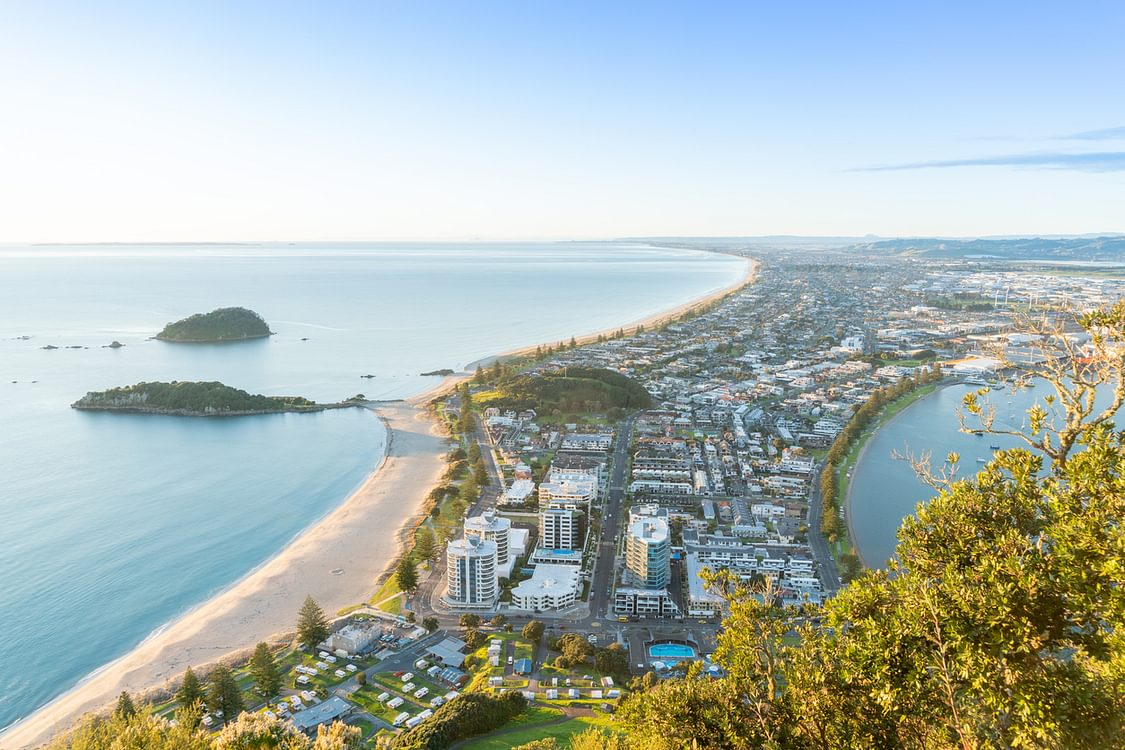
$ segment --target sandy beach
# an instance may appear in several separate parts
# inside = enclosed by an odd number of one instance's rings
[[[274,558],[225,591],[182,616],[128,653],[0,735],[0,747],[15,750],[42,745],[55,733],[73,724],[83,713],[102,708],[124,690],[137,693],[178,678],[186,667],[204,665],[290,629],[304,597],[311,593],[329,616],[346,606],[365,600],[373,592],[377,578],[398,554],[401,534],[387,534],[389,529],[402,530],[417,513],[424,498],[443,472],[446,444],[416,400],[381,404],[376,409],[387,425],[390,445],[386,457],[364,482],[341,506],[303,533]]]
[[[383,402],[375,409],[388,428],[388,452],[382,462],[344,503],[303,533],[275,557],[220,594],[193,609],[81,683],[0,734],[0,748],[15,750],[39,746],[86,714],[108,705],[123,689],[135,694],[176,681],[188,666],[200,667],[289,631],[305,595],[313,595],[329,617],[345,607],[367,600],[375,589],[377,581],[399,555],[404,529],[411,526],[426,496],[442,474],[447,446],[424,407],[472,375],[468,372],[449,376],[432,388],[403,402]],[[652,329],[691,310],[711,304],[754,281],[759,262],[746,258],[746,272],[736,283],[696,300],[630,323],[576,338],[584,344],[622,328],[629,332],[639,325]],[[533,345],[486,358],[482,362],[534,352]]]

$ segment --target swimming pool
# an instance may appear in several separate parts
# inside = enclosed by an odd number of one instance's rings
[[[665,661],[672,661],[695,658],[697,654],[694,648],[685,644],[671,643],[662,643],[651,645],[648,650],[651,657]]]

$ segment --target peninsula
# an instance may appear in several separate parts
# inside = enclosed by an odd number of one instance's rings
[[[342,403],[320,404],[300,396],[282,396],[274,397],[251,393],[217,382],[144,382],[99,392],[90,392],[72,404],[72,408],[83,410],[115,411],[186,416],[233,416],[268,413],[308,412],[353,406],[357,399]]]
[[[180,343],[212,343],[238,341],[269,337],[273,333],[265,321],[257,312],[241,307],[228,307],[217,309],[205,314],[195,314],[181,320],[167,324],[155,338],[164,341]]]

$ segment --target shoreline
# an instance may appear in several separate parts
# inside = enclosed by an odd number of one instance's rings
[[[419,514],[428,492],[439,483],[448,446],[438,423],[427,410],[430,404],[473,376],[471,370],[476,364],[533,353],[537,345],[528,345],[467,364],[465,372],[445,376],[439,384],[403,400],[374,402],[366,406],[381,419],[388,433],[384,456],[362,483],[341,504],[299,534],[277,554],[217,594],[153,631],[128,653],[88,674],[67,691],[0,731],[0,744],[7,750],[38,747],[76,723],[82,715],[106,708],[123,689],[137,695],[169,685],[189,666],[195,668],[219,662],[252,648],[255,642],[275,640],[286,633],[306,595],[311,593],[331,620],[341,609],[367,600],[399,558],[409,529]],[[714,303],[755,282],[761,262],[754,258],[734,255],[745,262],[745,271],[737,282],[699,298],[629,323],[574,337],[580,346],[623,328],[658,327],[686,313]],[[334,575],[332,571],[342,568],[344,575]]]
[[[639,326],[657,327],[670,322],[684,314],[720,301],[748,286],[756,280],[761,261],[757,258],[726,254],[745,261],[746,269],[737,282],[710,293],[702,297],[623,325],[615,326],[574,337],[578,346],[594,343],[599,336],[609,336],[621,329],[634,329]],[[536,348],[549,342],[536,344],[515,348],[498,354],[486,356],[468,363],[463,372],[448,375],[438,384],[408,399],[424,405],[444,396],[462,382],[472,379],[476,365],[487,366],[498,360],[502,361],[535,353]]]
[[[960,382],[956,380],[948,383],[938,383],[936,388],[924,394],[920,394],[886,421],[880,421],[876,424],[875,428],[862,437],[863,442],[853,465],[853,475],[849,480],[843,503],[847,532],[851,548],[859,559],[864,568],[871,568],[858,544],[854,530],[852,513],[854,489],[854,480],[869,448],[873,439],[884,427],[888,426],[918,404],[937,395],[946,388],[956,385]]]
[[[423,410],[408,402],[384,402],[369,407],[388,429],[384,458],[345,501],[300,534],[275,555],[230,586],[157,629],[126,654],[92,672],[67,691],[8,727],[0,736],[5,750],[38,747],[74,724],[84,714],[105,708],[123,689],[137,695],[170,685],[189,666],[196,668],[226,660],[262,641],[273,641],[291,631],[299,607],[307,594],[312,594],[330,619],[342,608],[364,600],[401,551],[402,530],[413,522],[429,489],[441,478],[447,441]]]

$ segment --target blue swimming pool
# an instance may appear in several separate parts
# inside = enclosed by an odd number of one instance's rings
[[[696,650],[692,647],[684,644],[672,643],[662,643],[651,645],[648,650],[651,657],[665,661],[673,661],[685,659],[694,659],[697,655]]]

